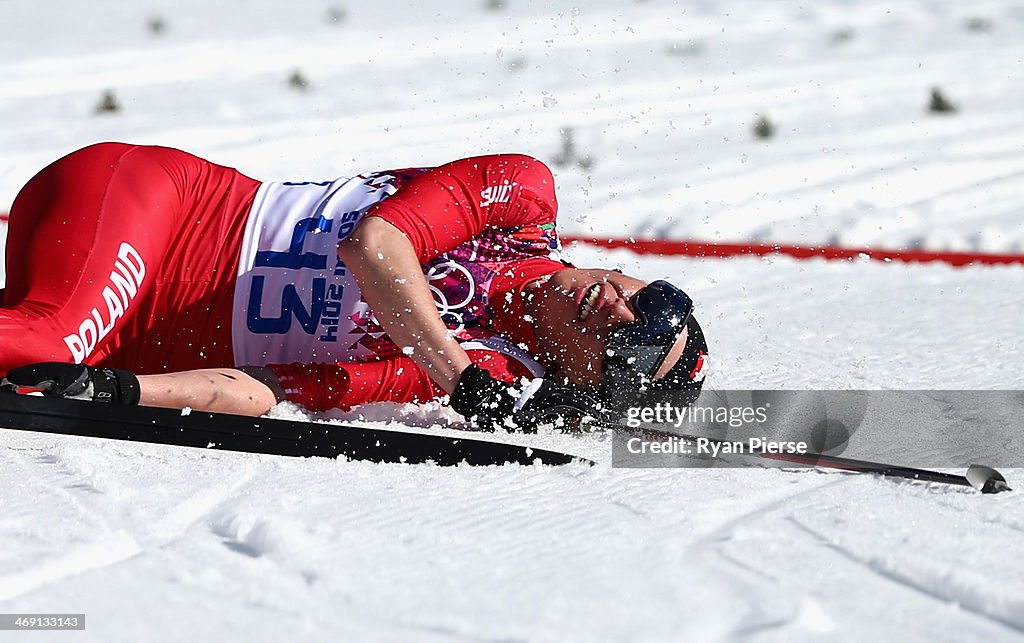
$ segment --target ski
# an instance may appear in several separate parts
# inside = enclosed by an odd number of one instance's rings
[[[549,466],[575,461],[593,464],[584,458],[554,451],[469,438],[442,436],[398,430],[263,418],[194,411],[185,414],[178,410],[147,407],[127,407],[80,401],[0,393],[0,428],[210,449],[301,457],[336,457],[383,463],[434,463],[441,466],[469,465],[530,464],[538,461]],[[961,475],[816,453],[797,454],[752,452],[740,455],[859,473],[969,487],[988,494],[1011,490],[1002,474],[988,466],[973,464]],[[654,438],[671,438],[693,441],[698,437],[650,429],[627,429],[628,433]],[[590,422],[591,427],[621,431],[624,427]],[[704,438],[711,442],[724,443],[714,438]]]
[[[121,406],[92,402],[0,393],[0,428],[232,451],[303,457],[344,458],[382,463],[434,463],[441,466],[452,466],[464,463],[483,466],[510,463],[556,465],[588,460],[560,452],[476,439],[435,435],[397,430],[273,419],[194,411],[184,413],[179,410],[137,406]]]
[[[729,454],[744,457],[752,457],[845,471],[853,473],[868,473],[887,477],[970,487],[982,493],[989,494],[1012,490],[1003,475],[994,469],[985,465],[971,464],[964,475],[953,474],[935,471],[817,453],[785,453],[748,452]],[[695,443],[699,437],[652,429],[628,429],[616,425],[592,422],[590,426],[657,438],[672,438]],[[707,437],[700,437],[710,443],[724,444],[725,441]]]

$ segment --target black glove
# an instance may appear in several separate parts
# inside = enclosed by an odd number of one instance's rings
[[[138,404],[140,397],[140,387],[138,379],[134,374],[120,369],[98,368],[77,364],[45,362],[12,369],[0,382],[0,391],[27,394],[41,392],[44,396],[132,405]]]
[[[602,417],[606,414],[605,405],[596,392],[576,386],[538,379],[523,387],[514,387],[496,380],[485,370],[475,365],[470,365],[463,372],[451,396],[451,407],[480,428],[486,430],[504,429],[508,431],[520,430],[533,433],[541,423],[573,422],[585,416]]]

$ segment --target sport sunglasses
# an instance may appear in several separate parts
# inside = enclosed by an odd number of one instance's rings
[[[685,329],[693,310],[693,302],[687,294],[667,281],[659,280],[650,283],[634,295],[632,306],[637,316],[637,322],[613,331],[608,339],[602,373],[601,387],[605,392],[634,390],[651,382],[655,374],[662,365],[673,345]]]

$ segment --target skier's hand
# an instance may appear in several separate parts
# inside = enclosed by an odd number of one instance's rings
[[[595,392],[579,387],[537,378],[524,387],[514,387],[494,379],[487,371],[474,364],[464,369],[451,396],[451,407],[483,430],[493,430],[500,428],[510,431],[518,430],[528,432],[536,431],[540,424],[568,424],[586,416],[601,417],[606,413],[605,405]]]
[[[40,393],[44,396],[132,405],[139,403],[140,393],[138,378],[132,373],[117,369],[89,367],[85,365],[54,362],[44,362],[12,369],[0,382],[0,391],[22,394]]]

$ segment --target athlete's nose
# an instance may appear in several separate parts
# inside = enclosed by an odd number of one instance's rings
[[[623,299],[619,299],[609,307],[609,313],[606,322],[609,331],[634,323],[636,320],[636,315],[629,306],[628,302]]]

